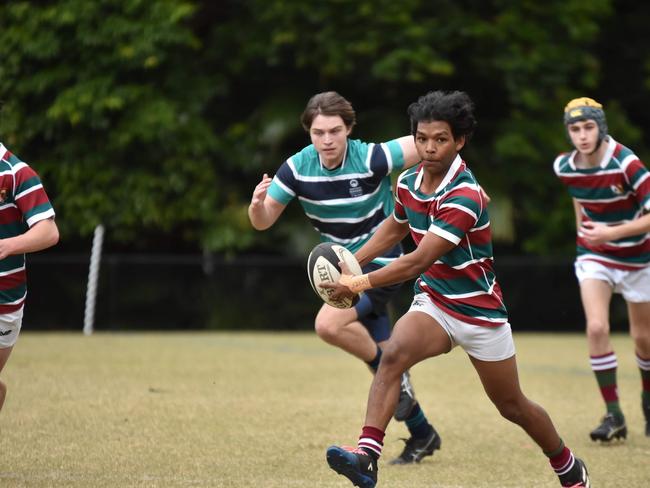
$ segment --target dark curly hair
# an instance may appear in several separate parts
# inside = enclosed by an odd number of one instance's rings
[[[411,128],[412,135],[416,135],[418,122],[444,121],[448,123],[451,129],[454,140],[464,135],[467,143],[473,133],[477,122],[474,115],[474,104],[467,93],[460,91],[447,92],[441,91],[432,91],[420,97],[417,101],[409,105],[407,112],[410,118]]]

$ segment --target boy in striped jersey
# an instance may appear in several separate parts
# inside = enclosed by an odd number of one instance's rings
[[[355,113],[350,103],[336,92],[325,92],[312,96],[301,117],[302,127],[309,133],[312,143],[285,161],[272,179],[265,174],[254,190],[249,208],[249,217],[254,229],[263,230],[272,226],[292,199],[297,198],[307,216],[323,240],[339,244],[354,252],[364,244],[393,208],[392,190],[390,172],[414,165],[419,159],[411,136],[407,136],[380,144],[374,144],[348,138],[355,124]],[[315,318],[315,330],[320,338],[364,361],[373,372],[378,368],[383,345],[389,339],[391,328],[386,305],[399,288],[399,283],[368,292],[352,309],[338,309],[324,303]],[[395,418],[406,423],[410,436],[400,456],[392,461],[395,465],[416,463],[440,448],[441,440],[433,426],[429,423],[415,398],[408,373],[404,372],[401,379],[400,399],[394,411]],[[402,254],[401,245],[395,245],[365,264],[364,270],[368,272],[381,267]]]
[[[399,258],[380,270],[359,276],[344,273],[337,284],[320,286],[334,289],[333,297],[348,296],[366,290],[416,278],[414,299],[410,309],[395,325],[370,391],[365,422],[356,448],[332,446],[327,450],[327,459],[331,468],[350,479],[357,487],[372,488],[376,485],[377,461],[382,451],[384,434],[397,398],[401,373],[422,360],[450,352],[458,344],[464,349],[477,372],[487,394],[503,417],[521,426],[543,451],[564,487],[590,487],[586,466],[564,444],[545,410],[528,399],[520,389],[512,335],[500,288],[494,274],[490,225],[485,199],[475,178],[459,154],[472,134],[475,124],[473,104],[466,93],[436,91],[423,96],[409,107],[411,126],[421,163],[403,172],[398,179],[395,210],[365,245],[355,253],[361,265],[399,242],[410,233],[417,246],[414,251]]]
[[[54,211],[37,174],[25,163],[19,159],[0,142],[0,373],[7,362],[21,329],[24,303],[27,291],[26,280],[25,253],[38,251],[52,246],[58,242],[58,230],[54,220]],[[0,380],[0,411],[3,406],[7,390],[6,385]]]
[[[573,199],[577,232],[577,255],[575,267],[585,314],[590,362],[606,406],[606,413],[600,425],[590,433],[591,439],[608,442],[616,438],[625,438],[627,434],[625,419],[620,406],[617,388],[617,358],[610,340],[609,309],[613,293],[621,293],[627,304],[631,336],[634,340],[636,357],[642,380],[642,407],[646,420],[645,435],[650,435],[650,174],[636,155],[609,135],[602,105],[590,98],[580,98],[569,101],[564,112],[564,123],[574,148],[572,152],[559,155],[554,162],[554,172],[567,187]]]

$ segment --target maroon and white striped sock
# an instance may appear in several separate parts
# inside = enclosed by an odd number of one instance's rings
[[[569,473],[570,473],[575,464],[575,459],[573,454],[570,449],[565,446],[563,441],[559,449],[551,453],[545,453],[548,457],[551,465],[557,475],[561,480]]]
[[[383,444],[383,440],[385,436],[385,432],[377,428],[370,426],[364,426],[358,441],[358,448],[363,449],[376,459],[378,459],[381,455]]]

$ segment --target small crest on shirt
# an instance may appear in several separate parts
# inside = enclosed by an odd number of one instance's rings
[[[610,188],[613,193],[617,195],[621,195],[624,193],[624,189],[622,184],[614,184],[616,185],[611,185]]]
[[[7,188],[0,188],[0,204],[5,202],[6,198],[7,198],[8,190]]]
[[[352,179],[349,181],[350,189],[349,187],[349,192],[352,197],[358,197],[363,195],[363,190],[360,186],[359,181],[356,179]]]

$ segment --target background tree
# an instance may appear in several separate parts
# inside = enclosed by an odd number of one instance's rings
[[[59,0],[46,2],[8,1],[0,10],[0,40],[4,53],[0,69],[0,98],[5,102],[0,123],[1,139],[40,170],[55,200],[64,237],[68,243],[88,234],[99,221],[109,226],[110,245],[129,249],[218,251],[223,253],[273,251],[290,253],[307,248],[306,222],[294,205],[271,233],[257,233],[250,228],[245,214],[251,191],[263,172],[273,173],[285,158],[309,142],[297,119],[308,97],[319,91],[337,89],[354,103],[360,120],[354,136],[377,141],[403,135],[408,129],[405,107],[418,96],[432,89],[463,89],[476,100],[480,127],[464,154],[493,198],[491,213],[498,245],[513,253],[573,253],[573,217],[568,198],[553,174],[551,164],[557,152],[570,149],[560,121],[565,102],[574,96],[589,95],[605,103],[612,133],[643,157],[647,143],[642,129],[649,121],[647,96],[650,40],[643,25],[650,7],[627,0],[552,0],[547,2],[490,0],[389,1],[339,0],[315,2],[268,0],[224,1]]]

